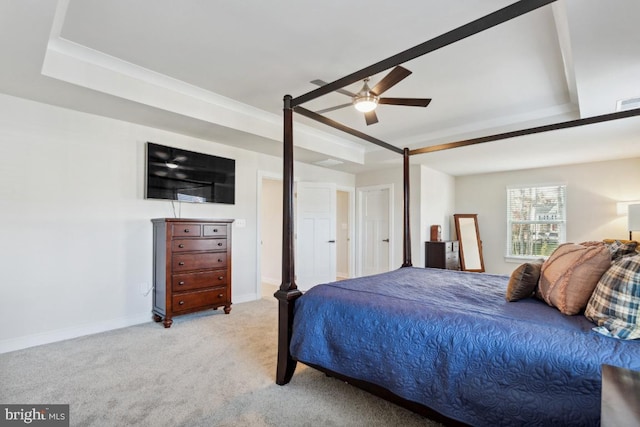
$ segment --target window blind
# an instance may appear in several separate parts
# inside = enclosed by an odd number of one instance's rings
[[[507,187],[507,240],[506,257],[538,258],[549,256],[560,244],[566,242],[566,185],[545,185],[547,186],[513,187]]]

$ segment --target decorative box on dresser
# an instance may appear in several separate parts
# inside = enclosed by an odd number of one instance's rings
[[[164,327],[169,328],[173,322],[173,316],[209,309],[215,309],[224,306],[224,313],[229,314],[231,307],[231,227],[233,220],[227,219],[188,219],[161,218],[153,220],[153,258],[154,270],[153,317],[156,322],[163,321]]]
[[[425,243],[425,267],[446,269],[453,270],[460,270],[459,251],[459,246],[458,241],[429,241]]]

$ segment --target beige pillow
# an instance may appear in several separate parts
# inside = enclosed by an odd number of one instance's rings
[[[538,285],[542,263],[542,261],[525,263],[516,268],[511,274],[506,293],[506,299],[511,302],[530,297],[532,297]]]
[[[601,276],[611,266],[611,255],[609,249],[604,245],[595,245],[587,246],[571,243],[567,243],[559,246],[542,265],[539,283],[539,294],[548,304],[557,308],[563,313],[569,315],[577,314],[584,310]]]

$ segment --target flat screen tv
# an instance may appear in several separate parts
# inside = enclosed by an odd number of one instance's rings
[[[209,155],[147,142],[146,159],[146,188],[145,197],[149,199],[165,199],[198,203],[212,203],[235,204],[235,160],[226,158]]]

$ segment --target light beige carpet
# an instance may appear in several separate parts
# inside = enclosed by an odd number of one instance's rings
[[[283,386],[275,385],[277,302],[272,297],[258,301],[234,305],[230,315],[224,315],[222,311],[211,311],[176,317],[170,330],[154,322],[0,355],[0,402],[30,404],[70,404],[71,426],[437,426],[433,422],[300,364],[290,384]]]

